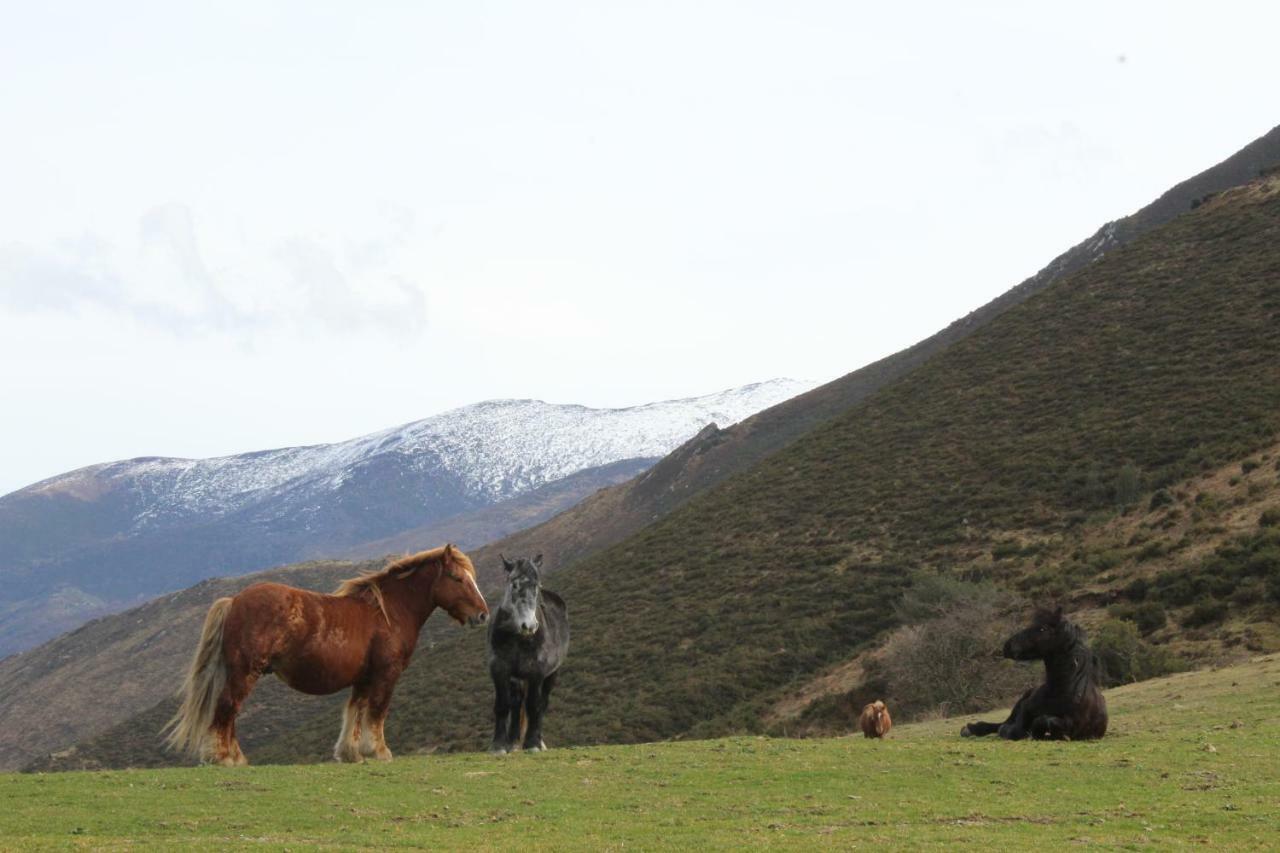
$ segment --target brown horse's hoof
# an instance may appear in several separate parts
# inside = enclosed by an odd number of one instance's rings
[[[390,749],[386,747],[382,747],[375,752],[374,756],[377,760],[387,762],[391,761],[393,759],[393,755]]]

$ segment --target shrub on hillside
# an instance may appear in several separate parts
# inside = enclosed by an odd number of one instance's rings
[[[1280,604],[1280,576],[1273,576],[1266,581],[1266,590],[1267,598],[1271,603]]]
[[[1171,494],[1165,489],[1158,489],[1152,495],[1149,505],[1149,510],[1154,510],[1174,504],[1174,500]]]
[[[1143,490],[1143,479],[1141,471],[1136,465],[1130,462],[1121,467],[1118,472],[1113,487],[1113,492],[1116,504],[1122,507],[1131,505],[1137,501]]]
[[[1136,578],[1127,585],[1122,592],[1123,596],[1132,601],[1141,601],[1146,598],[1150,588],[1149,582],[1144,578]]]
[[[1013,596],[989,581],[969,581],[932,571],[925,570],[914,573],[910,585],[894,605],[894,612],[900,622],[908,624],[918,623],[937,618],[955,609],[971,605],[987,604],[999,608],[1010,607],[1015,601]]]
[[[1036,679],[1028,670],[1000,657],[1000,650],[1005,640],[1022,625],[1002,604],[1008,597],[1001,593],[985,597],[975,592],[935,617],[900,629],[889,638],[870,675],[884,679],[888,700],[903,719],[927,713],[958,714],[967,713],[1007,703]]]
[[[1261,603],[1266,597],[1266,590],[1264,582],[1257,578],[1251,578],[1241,583],[1231,595],[1232,603],[1243,606]]]
[[[1280,527],[1280,508],[1273,507],[1266,510],[1260,515],[1259,522],[1259,527]]]
[[[1114,619],[1131,622],[1136,626],[1141,634],[1145,636],[1165,626],[1167,622],[1167,615],[1164,609],[1158,602],[1148,601],[1137,604],[1124,603],[1111,606],[1108,611],[1110,616]]]
[[[1196,628],[1222,621],[1226,617],[1228,609],[1224,602],[1213,600],[1198,602],[1183,620],[1183,625],[1189,628]]]
[[[1187,669],[1185,663],[1167,650],[1144,641],[1133,623],[1109,619],[1098,628],[1090,643],[1098,663],[1103,684],[1109,687],[1158,677]]]

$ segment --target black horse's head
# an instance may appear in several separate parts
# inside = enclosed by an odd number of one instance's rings
[[[508,581],[502,602],[498,609],[497,616],[498,623],[509,623],[514,630],[523,636],[528,637],[536,633],[539,627],[538,616],[538,607],[540,596],[540,570],[542,566],[542,555],[538,554],[531,560],[521,558],[511,561],[500,555],[504,568],[508,575]]]
[[[1060,606],[1053,610],[1037,609],[1029,626],[1008,639],[1003,648],[1004,657],[1021,661],[1039,660],[1053,657],[1075,646],[1080,640],[1080,630],[1072,623],[1063,617],[1063,610]]]

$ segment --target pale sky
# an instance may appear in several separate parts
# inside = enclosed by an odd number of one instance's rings
[[[923,3],[781,2],[241,3],[0,3],[0,390],[0,494],[80,465],[140,455],[204,456],[348,438],[486,398],[524,397],[609,407],[698,394],[778,376],[828,380],[917,341],[1014,285],[1107,221],[1129,213],[1280,123],[1280,8],[1271,3]]]

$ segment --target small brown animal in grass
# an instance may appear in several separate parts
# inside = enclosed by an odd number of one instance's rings
[[[860,716],[860,728],[866,738],[882,738],[892,729],[892,721],[885,702],[878,700],[865,706]]]

